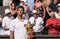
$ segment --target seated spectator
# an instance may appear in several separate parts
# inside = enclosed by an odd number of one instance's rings
[[[9,6],[13,1],[14,0],[3,0],[3,6]]]
[[[41,33],[39,34],[43,34],[41,32],[44,28],[44,23],[42,18],[40,17],[38,17],[37,12],[38,11],[34,10],[32,11],[33,15],[29,20],[31,24],[34,24],[34,27],[33,28],[35,33],[37,34]]]
[[[33,10],[37,10],[39,12],[37,12],[39,16],[43,18],[44,20],[45,16],[45,7],[43,2],[41,1],[43,0],[35,0],[33,8]]]
[[[58,0],[53,0],[53,2],[48,6],[54,11],[56,11],[56,7],[58,2]]]
[[[17,15],[16,4],[15,3],[11,3],[8,9],[9,9],[11,13],[13,18],[15,19]]]
[[[11,27],[9,26],[10,24],[11,19],[12,21],[11,16],[12,16],[9,9],[6,9],[5,12],[5,17],[3,18],[2,25],[4,31],[7,31],[5,33],[9,35],[10,33],[9,28]]]
[[[0,16],[0,28],[2,28],[2,19],[3,21],[1,14]]]
[[[52,12],[51,10],[49,14],[51,18],[49,18],[46,22],[46,26],[48,29],[48,34],[59,34],[59,31],[57,27],[59,23],[60,25],[59,21],[60,23],[60,20],[56,18],[55,17],[53,10]]]
[[[60,19],[60,2],[57,6],[57,9],[55,13],[54,13],[56,17],[56,18]]]

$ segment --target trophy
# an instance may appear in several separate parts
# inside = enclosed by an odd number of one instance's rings
[[[34,35],[33,26],[35,26],[28,21],[27,25],[26,23],[25,26],[27,33],[28,38],[26,39],[34,39]]]

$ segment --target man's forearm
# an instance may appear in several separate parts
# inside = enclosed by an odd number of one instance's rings
[[[13,31],[10,31],[10,39],[14,39],[14,35]]]

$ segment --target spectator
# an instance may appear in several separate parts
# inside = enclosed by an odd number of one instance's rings
[[[16,18],[17,15],[16,10],[17,12],[16,8],[16,4],[15,3],[11,3],[8,9],[9,9],[12,15],[13,20],[15,18]]]
[[[55,18],[54,12],[52,11],[51,10],[49,14],[51,18],[49,18],[46,22],[46,26],[48,29],[48,34],[59,34],[59,30],[55,27],[58,26],[59,23],[60,25],[59,20],[60,19]]]
[[[58,0],[54,0],[49,6],[53,11],[56,11],[56,7],[58,2]]]
[[[3,0],[3,6],[9,6],[13,1],[14,0]]]
[[[41,33],[44,28],[44,23],[42,18],[37,16],[37,11],[35,10],[31,11],[33,12],[33,15],[29,20],[31,24],[34,24],[34,28],[33,26],[34,32],[37,34],[35,35],[39,34],[43,34]]]
[[[5,33],[9,35],[10,35],[9,31],[10,25],[9,27],[10,23],[11,19],[12,21],[11,16],[12,16],[9,9],[6,9],[5,12],[5,17],[3,18],[2,25],[4,31],[7,31]]]
[[[43,0],[35,0],[34,7],[33,5],[33,10],[37,10],[38,11],[38,15],[44,19],[45,17],[45,7],[43,2],[41,1]]]
[[[2,28],[2,19],[3,21],[1,14],[0,16],[0,28]]]
[[[54,13],[56,17],[56,18],[60,19],[60,2],[57,6],[57,9],[55,13]]]
[[[24,8],[21,6],[20,5],[17,9],[17,15],[16,19],[11,22],[10,27],[11,25],[10,32],[10,39],[13,39],[14,36],[14,39],[27,39],[27,37],[26,30],[24,26],[27,22],[27,20],[24,20],[22,17],[22,16],[24,13]]]
[[[20,6],[23,6],[25,10],[26,18],[27,20],[29,18],[30,12],[29,6],[27,5],[25,0],[20,0],[21,2],[20,1]]]
[[[16,10],[17,12],[16,8],[16,4],[15,3],[11,3],[9,8],[13,17],[16,18],[17,15]]]

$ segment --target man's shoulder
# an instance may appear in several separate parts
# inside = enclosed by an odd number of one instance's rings
[[[30,19],[34,19],[34,17],[30,17]]]
[[[9,18],[6,16],[2,19],[7,20]]]
[[[36,18],[39,20],[44,20],[40,17]]]
[[[35,17],[31,17],[29,18],[33,18]]]

